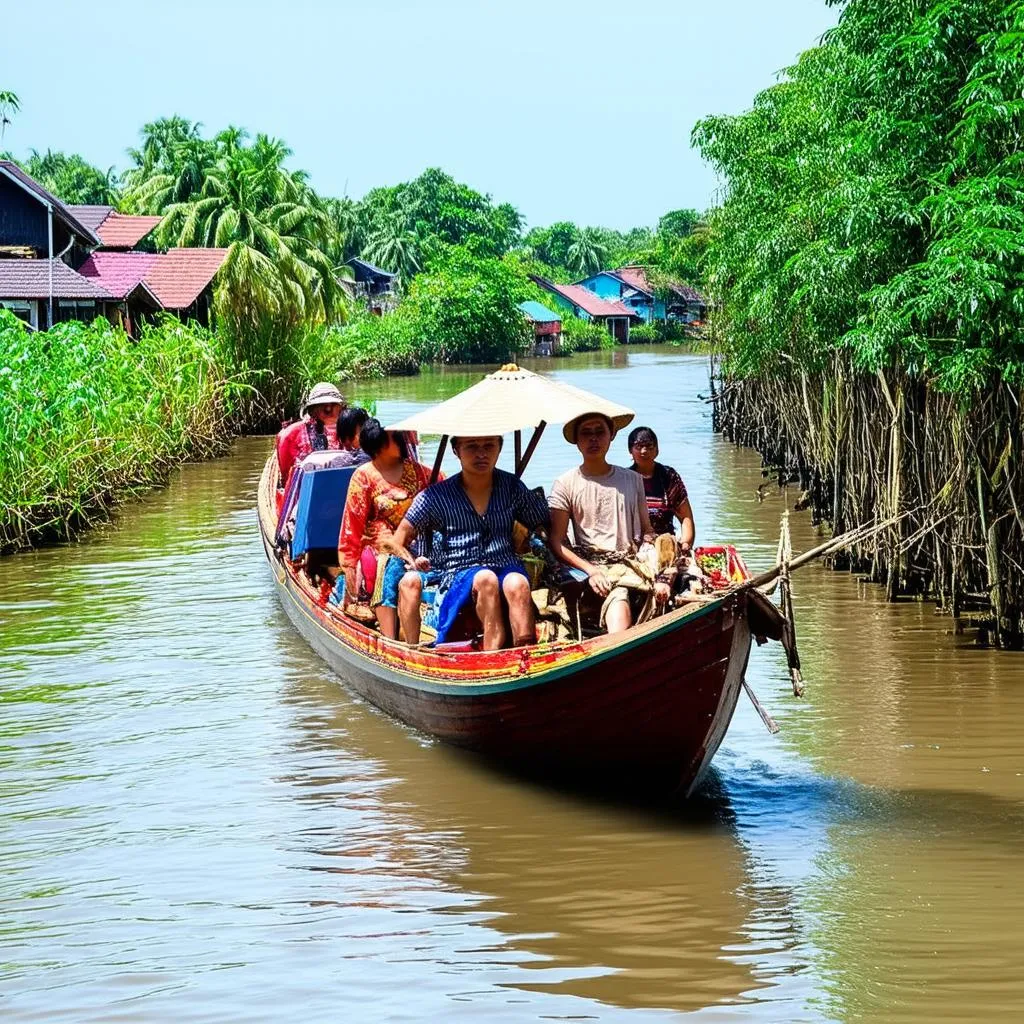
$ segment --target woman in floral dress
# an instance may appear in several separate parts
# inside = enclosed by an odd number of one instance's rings
[[[348,610],[362,599],[367,599],[383,634],[393,639],[398,636],[397,603],[397,585],[386,586],[390,577],[385,571],[390,555],[385,547],[405,515],[414,497],[430,483],[431,469],[410,457],[405,437],[401,433],[385,431],[377,419],[369,419],[362,427],[359,444],[372,461],[358,468],[351,479],[339,537],[339,563],[345,574],[345,592],[343,607]]]

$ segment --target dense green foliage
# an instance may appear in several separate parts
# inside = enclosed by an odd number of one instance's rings
[[[951,390],[981,387],[995,375],[1016,383],[1024,379],[1024,197],[1022,68],[1024,64],[1024,5],[1018,0],[937,0],[913,3],[884,0],[851,0],[821,46],[804,54],[782,82],[758,96],[751,111],[738,117],[710,117],[697,126],[693,138],[728,183],[726,202],[714,215],[707,264],[710,285],[722,305],[721,334],[738,371],[755,372],[779,365],[780,356],[809,369],[822,367],[837,348],[847,350],[857,366],[873,371],[895,364],[918,369]]]
[[[113,167],[104,172],[90,164],[77,154],[66,155],[48,150],[44,155],[33,150],[23,165],[28,174],[66,203],[77,204],[117,205],[119,198],[118,180]]]
[[[561,352],[566,355],[582,351],[596,351],[602,349],[614,347],[615,341],[604,327],[594,322],[581,319],[571,315],[562,315],[562,329]]]
[[[795,471],[818,510],[840,527],[869,522],[892,524],[853,557],[855,565],[897,593],[932,593],[956,614],[983,592],[991,612],[987,627],[1007,647],[1024,643],[1024,476],[1020,467],[1022,385],[1024,380],[1024,10],[1022,0],[847,0],[837,27],[738,117],[710,117],[696,127],[693,138],[726,181],[726,201],[710,218],[704,259],[728,385],[719,397],[719,423],[734,439],[756,445],[783,476]]]
[[[231,375],[228,359],[212,333],[170,318],[133,340],[101,319],[90,325],[74,321],[62,323],[45,334],[35,334],[11,314],[0,309],[0,478],[0,551],[46,538],[66,538],[104,512],[123,493],[158,482],[180,461],[204,457],[224,448],[230,436],[229,424],[247,389]]]
[[[371,262],[397,272],[404,284],[432,261],[444,258],[441,250],[448,246],[461,246],[473,243],[475,253],[483,258],[503,256],[518,239],[522,225],[522,216],[514,207],[506,203],[495,205],[490,198],[455,180],[440,169],[430,168],[411,182],[373,189],[352,209],[350,248],[352,255],[360,254]]]

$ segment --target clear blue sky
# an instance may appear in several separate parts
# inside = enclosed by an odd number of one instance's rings
[[[284,138],[320,192],[358,197],[374,186],[406,180],[434,165],[520,209],[531,226],[563,219],[620,228],[653,223],[668,209],[711,204],[715,178],[688,144],[693,123],[707,113],[737,113],[838,18],[823,0],[657,0],[583,3],[576,0],[433,0],[211,0],[51,1],[45,5],[3,3],[0,86],[18,93],[24,106],[3,141],[18,156],[31,148],[76,151],[97,165],[123,167],[142,123],[174,112],[201,122],[211,132],[231,123]]]

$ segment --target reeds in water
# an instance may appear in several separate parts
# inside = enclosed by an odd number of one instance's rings
[[[761,452],[768,472],[781,482],[798,481],[815,515],[828,519],[837,533],[855,526],[892,523],[855,547],[848,567],[885,586],[891,601],[905,594],[933,599],[957,618],[973,608],[987,611],[979,634],[1006,648],[1024,647],[1024,468],[1020,462],[1024,428],[1020,390],[1001,380],[967,397],[937,390],[925,377],[896,369],[873,374],[856,371],[842,355],[835,355],[830,371],[810,375],[795,370],[762,377],[720,381],[715,400],[715,425],[730,439]]]
[[[0,550],[8,551],[46,541],[67,539],[106,514],[120,497],[162,482],[174,466],[222,451],[231,439],[240,401],[251,391],[233,371],[216,335],[196,325],[169,319],[144,330],[137,341],[100,318],[91,324],[66,322],[45,333],[33,333],[12,315],[0,309]]]

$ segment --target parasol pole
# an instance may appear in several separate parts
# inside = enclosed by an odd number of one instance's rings
[[[433,484],[437,482],[440,472],[444,454],[450,437],[446,434],[441,436],[431,475],[430,483]]]
[[[535,430],[527,447],[520,460],[517,455],[515,476],[521,477],[533,454],[547,424],[545,420],[541,420]],[[517,430],[517,442],[520,434]]]
[[[522,461],[522,431],[518,428],[514,433],[514,446],[515,461],[514,463],[517,475],[519,474]]]

